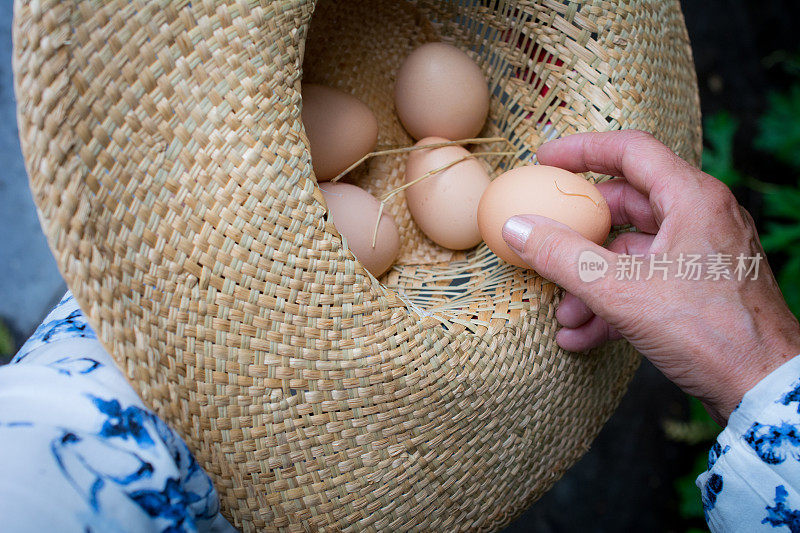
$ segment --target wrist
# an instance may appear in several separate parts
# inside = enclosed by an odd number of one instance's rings
[[[779,339],[774,339],[755,349],[742,353],[740,357],[726,361],[726,369],[718,374],[721,378],[718,382],[718,393],[715,401],[702,401],[715,421],[724,427],[731,413],[740,403],[745,395],[776,370],[792,359],[800,354],[800,344],[799,340]]]
[[[800,388],[800,356],[796,355],[778,367],[747,391],[727,420],[725,431],[740,436],[746,433],[756,421],[780,424],[780,417],[776,418],[764,415],[769,412],[773,413],[782,406],[789,406],[796,414],[800,397],[796,395]]]

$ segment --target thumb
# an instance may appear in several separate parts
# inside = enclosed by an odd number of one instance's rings
[[[602,294],[614,284],[612,268],[615,263],[616,254],[590,241],[564,224],[543,216],[533,215],[519,215],[510,218],[503,227],[502,234],[505,241],[514,252],[540,275],[558,284],[582,300],[595,311],[602,307]]]

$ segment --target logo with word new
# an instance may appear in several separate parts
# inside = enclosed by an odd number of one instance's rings
[[[579,278],[584,282],[592,282],[603,277],[608,269],[608,262],[600,255],[590,250],[585,250],[579,255],[578,268]]]

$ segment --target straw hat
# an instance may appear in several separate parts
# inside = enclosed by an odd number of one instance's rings
[[[103,343],[148,404],[182,435],[217,485],[226,516],[245,531],[272,529],[487,530],[502,527],[539,497],[584,453],[620,399],[638,363],[638,356],[621,341],[582,355],[564,352],[553,342],[559,289],[530,272],[499,262],[485,246],[457,255],[430,243],[414,226],[400,196],[388,208],[400,225],[403,247],[399,264],[379,281],[362,269],[331,224],[313,173],[301,120],[300,78],[341,88],[368,103],[380,120],[379,147],[410,145],[392,107],[392,78],[403,57],[423,42],[442,40],[466,50],[483,68],[492,89],[491,115],[484,136],[505,135],[518,150],[518,158],[491,161],[492,171],[524,163],[545,138],[579,131],[639,128],[652,131],[685,158],[698,163],[701,145],[698,97],[689,43],[677,0],[527,2],[408,0],[357,1],[127,0],[16,1],[14,71],[22,147],[42,225],[64,277]],[[403,157],[376,159],[351,177],[374,192],[389,190],[402,180]]]

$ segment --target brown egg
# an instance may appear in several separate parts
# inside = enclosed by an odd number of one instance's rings
[[[481,196],[490,183],[490,177],[479,160],[468,159],[423,180],[405,190],[408,208],[414,220],[423,232],[434,242],[449,249],[460,250],[472,248],[482,241],[477,221],[477,209]],[[460,146],[449,146],[410,152],[406,165],[405,178],[406,184],[426,173],[469,155],[469,151]],[[438,137],[429,137],[417,142],[417,146],[446,142],[449,140]]]
[[[353,96],[334,88],[313,84],[302,84],[302,119],[309,142],[313,169],[318,181],[330,180],[365,155],[373,150],[377,142],[378,132],[378,122],[371,110],[362,102]]]
[[[490,185],[481,198],[478,209],[478,222],[483,239],[493,252],[507,262],[520,267],[529,268],[507,245],[502,237],[502,228],[506,221],[514,215],[529,214],[545,216],[565,224],[593,242],[601,245],[609,235],[611,220],[610,210],[604,198],[595,185],[576,174],[559,168],[540,165],[531,165],[514,169],[499,176]]]
[[[478,65],[464,52],[450,45],[442,43],[428,43],[414,50],[406,59],[397,73],[395,88],[395,101],[397,114],[409,134],[416,139],[435,136],[456,140],[475,137],[482,129],[489,111],[489,93],[487,81]]]
[[[390,268],[398,256],[400,243],[399,232],[392,216],[386,212],[382,214],[374,247],[372,246],[373,234],[381,202],[368,192],[351,184],[336,182],[327,182],[319,184],[328,207],[328,216],[342,236],[346,239],[348,247],[363,266],[376,277],[379,277]]]

